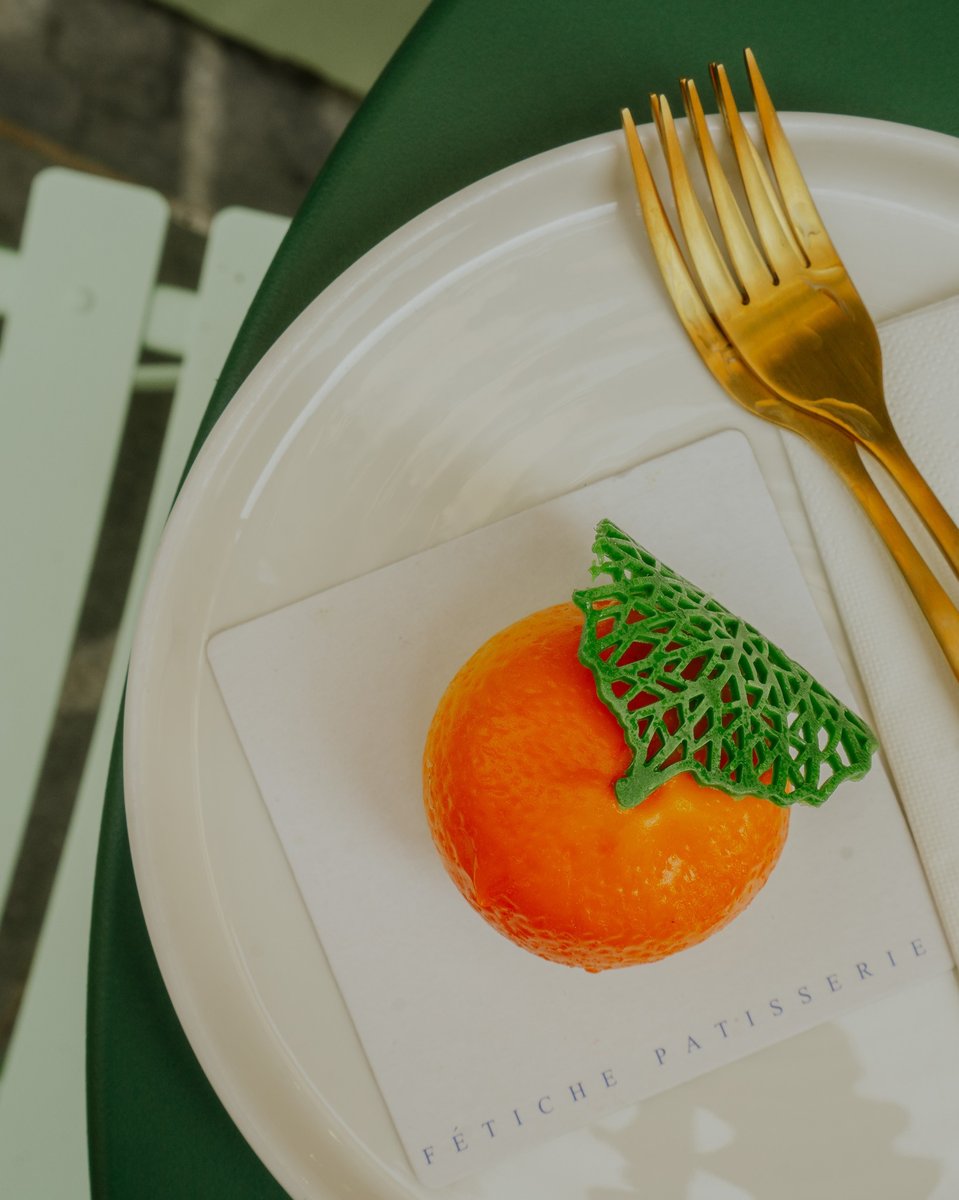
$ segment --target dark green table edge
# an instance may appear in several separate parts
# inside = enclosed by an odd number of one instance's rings
[[[648,91],[663,89],[677,102],[676,77],[687,72],[703,79],[709,58],[724,58],[742,95],[741,48],[754,46],[780,109],[864,115],[959,134],[959,93],[954,66],[959,37],[959,6],[827,0],[744,0],[732,9],[703,0],[661,8],[631,0],[435,0],[387,68],[319,174],[271,265],[222,372],[197,436],[190,462],[245,377],[304,306],[366,251],[425,208],[485,175],[543,150],[615,127],[623,103],[644,119]],[[88,1002],[88,1110],[91,1180],[94,1197],[180,1197],[281,1198],[286,1195],[243,1140],[200,1070],[172,1008],[153,955],[137,896],[125,820],[122,776],[121,713],[105,798],[93,909]]]

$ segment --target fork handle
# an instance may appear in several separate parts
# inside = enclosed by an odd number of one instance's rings
[[[866,470],[851,439],[828,427],[816,431],[815,446],[831,464],[849,488],[880,535],[899,568],[955,676],[959,681],[959,610],[928,566]],[[953,531],[957,532],[947,514],[942,510]]]
[[[884,431],[882,438],[873,439],[865,446],[889,472],[922,520],[935,540],[955,575],[959,578],[959,528],[931,489],[903,446],[895,430],[890,429]]]

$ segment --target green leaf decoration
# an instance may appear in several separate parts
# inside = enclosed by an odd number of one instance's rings
[[[574,594],[573,599],[586,617],[578,659],[593,672],[600,699],[617,718],[634,757],[630,769],[615,787],[620,808],[632,808],[673,775],[689,771],[702,783],[736,796],[759,795],[779,805],[821,805],[844,780],[862,778],[878,743],[870,728],[800,666],[751,626],[664,565],[609,520],[597,525],[592,575],[610,580]]]

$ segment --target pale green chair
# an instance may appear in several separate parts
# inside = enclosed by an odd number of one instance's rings
[[[66,842],[20,1012],[0,1080],[0,1193],[21,1200],[68,1200],[89,1195],[85,1109],[85,1021],[86,969],[95,856],[106,776],[136,614],[152,558],[197,428],[230,345],[289,222],[282,218],[241,209],[224,210],[212,222],[197,293],[154,284],[168,222],[167,202],[151,190],[55,168],[39,174],[32,189],[20,250],[0,250],[0,314],[5,318],[0,351],[0,763],[0,896],[7,897],[69,659],[127,412],[133,391],[173,390],[172,406],[123,615]],[[144,348],[175,357],[175,362],[140,366]]]

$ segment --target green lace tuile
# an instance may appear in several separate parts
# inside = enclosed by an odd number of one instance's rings
[[[780,805],[821,805],[842,781],[864,777],[878,742],[869,727],[802,668],[751,626],[663,564],[610,521],[597,525],[592,577],[607,576],[611,581],[574,593],[573,600],[586,616],[578,659],[593,672],[599,697],[616,717],[634,756],[630,769],[615,787],[620,808],[632,808],[673,775],[689,771],[701,782],[736,796],[756,795]]]

